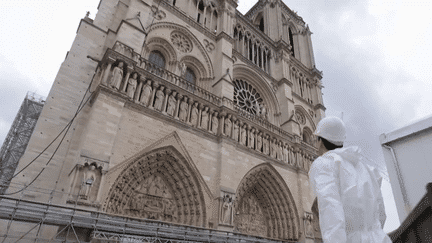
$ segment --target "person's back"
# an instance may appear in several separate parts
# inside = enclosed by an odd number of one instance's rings
[[[341,148],[345,137],[345,128],[343,123],[340,119],[328,118],[324,118],[318,125],[315,133],[321,142],[319,148],[319,153],[322,155],[314,161],[309,173],[310,180],[318,200],[319,214],[322,236],[325,243],[329,242],[333,243],[344,242],[358,243],[391,242],[390,238],[382,230],[385,220],[384,206],[380,189],[381,179],[376,169],[370,167],[364,162],[364,158],[361,154],[359,148],[353,147]],[[335,128],[341,129],[339,137],[328,135],[329,131],[334,131]],[[328,138],[334,139],[330,143]],[[326,126],[326,122],[331,125]]]

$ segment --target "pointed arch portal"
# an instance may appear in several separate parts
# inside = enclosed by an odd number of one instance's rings
[[[105,212],[133,217],[151,219],[196,226],[204,226],[206,218],[204,195],[197,176],[192,167],[174,147],[170,146],[154,150],[137,158],[128,165],[119,175],[113,184],[109,192],[105,206]]]
[[[269,164],[261,164],[251,169],[242,180],[238,188],[236,196],[236,213],[234,217],[234,225],[241,233],[273,238],[293,240],[297,240],[299,236],[299,229],[300,221],[295,203],[288,187],[283,179],[277,171]]]

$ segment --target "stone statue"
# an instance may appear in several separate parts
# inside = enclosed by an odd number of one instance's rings
[[[179,76],[183,77],[185,75],[187,67],[185,63],[183,62],[182,61],[179,65],[181,73],[181,75]]]
[[[112,78],[110,84],[111,88],[115,88],[115,89],[119,90],[123,79],[123,62],[121,62],[117,65],[119,66],[114,67],[112,73]]]
[[[277,141],[275,137],[271,143],[270,148],[270,156],[275,159],[276,159],[277,155]]]
[[[231,114],[229,114],[225,120],[224,130],[225,134],[227,137],[231,137],[231,131],[232,127]]]
[[[81,189],[80,194],[80,198],[86,200],[90,199],[89,198],[89,195],[92,187],[95,183],[97,178],[96,171],[96,167],[93,165],[89,165],[91,166],[87,167],[85,172],[84,173],[84,180]]]
[[[291,165],[295,165],[295,160],[294,147],[290,146],[289,149],[289,164]]]
[[[198,118],[198,112],[199,114],[198,108],[198,104],[199,103],[195,102],[192,107],[191,114],[190,123],[191,121],[192,126],[197,126]]]
[[[205,107],[203,111],[202,110],[201,124],[201,128],[206,129],[204,130],[208,130],[209,115],[208,113],[209,107]]]
[[[256,150],[260,152],[262,151],[263,140],[262,136],[262,132],[259,132],[257,136]]]
[[[302,150],[298,149],[296,151],[296,166],[299,168],[303,167],[302,166],[302,158],[301,151]]]
[[[143,86],[141,95],[140,100],[140,101],[145,107],[149,106],[149,104],[152,92],[152,86],[151,88],[152,83],[151,80],[147,80],[146,84]]]
[[[257,102],[255,103],[256,115],[259,116],[260,116],[261,112],[260,104]]]
[[[241,128],[240,133],[240,142],[241,144],[246,146],[247,138],[247,133],[246,129],[247,125],[245,122]]]
[[[267,155],[269,155],[269,135],[266,135],[263,141],[263,153]]]
[[[313,233],[314,229],[313,230],[312,222],[313,218],[311,214],[307,213],[305,216],[305,220],[304,218],[305,224],[305,234],[306,236],[311,238],[313,237]]]
[[[225,195],[222,200],[223,200],[222,208],[221,213],[221,223],[226,224],[231,224],[231,218],[232,206],[233,204],[232,199],[229,195]]]
[[[219,119],[218,118],[218,112],[216,112],[213,114],[212,121],[212,129],[211,129],[214,134],[217,134],[218,126]]]
[[[176,105],[177,101],[175,97],[176,95],[176,91],[173,91],[169,97],[168,100],[167,110],[167,114],[171,116],[174,116],[175,108],[176,110]]]
[[[289,160],[289,156],[288,145],[285,143],[283,147],[283,160],[286,164]]]
[[[187,101],[188,99],[189,98],[185,97],[184,98],[180,105],[179,118],[182,121],[186,121],[188,109],[188,105]]]
[[[252,149],[256,148],[255,147],[255,128],[251,128],[253,129],[249,130],[248,135],[248,147]]]
[[[260,114],[262,118],[266,119],[267,121],[268,119],[268,114],[266,106],[263,104],[261,108]]]
[[[232,136],[233,134],[232,138],[236,141],[238,142],[239,140],[239,120],[236,120],[234,123],[233,128],[233,132]]]
[[[283,146],[281,141],[279,141],[277,148],[277,159],[281,161],[283,161]]]
[[[132,77],[128,79],[127,94],[128,96],[133,99],[134,97],[137,85],[137,73],[134,73]]]
[[[157,110],[162,111],[163,102],[164,102],[165,95],[163,91],[164,90],[164,86],[159,86],[161,87],[157,90],[155,98],[154,108]]]

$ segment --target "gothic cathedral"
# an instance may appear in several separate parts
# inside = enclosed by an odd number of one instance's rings
[[[68,131],[58,150],[49,149],[10,183],[17,185],[28,185],[27,190],[14,196],[30,201],[43,202],[95,212],[101,212],[113,219],[120,218],[148,225],[161,223],[170,227],[218,235],[230,233],[239,237],[256,237],[257,242],[321,242],[317,208],[308,180],[308,171],[316,155],[315,138],[312,134],[317,123],[324,115],[321,85],[322,73],[315,66],[310,30],[307,24],[281,0],[260,0],[244,15],[237,10],[238,0],[101,0],[94,20],[87,16],[81,20],[72,46],[59,70],[26,151],[17,168],[17,172],[34,159],[66,126]],[[103,233],[110,234],[116,230],[91,229],[76,223],[73,232],[78,237],[87,237],[92,242]],[[51,237],[65,235],[60,226],[51,225],[48,229],[40,232]],[[135,235],[125,227],[124,237]],[[41,170],[45,170],[36,180],[32,181]]]

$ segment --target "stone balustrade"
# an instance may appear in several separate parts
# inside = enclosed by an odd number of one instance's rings
[[[240,144],[245,148],[261,154],[275,161],[307,172],[315,157],[314,148],[306,147],[289,133],[270,123],[264,118],[250,113],[241,109],[230,100],[226,98],[222,99],[201,88],[189,83],[184,79],[168,71],[158,67],[141,57],[129,60],[126,55],[121,55],[117,52],[109,49],[105,55],[104,60],[106,62],[105,69],[99,68],[99,74],[95,76],[96,82],[134,103],[140,105],[145,109],[152,110],[202,131]],[[129,56],[134,57],[134,53]]]

